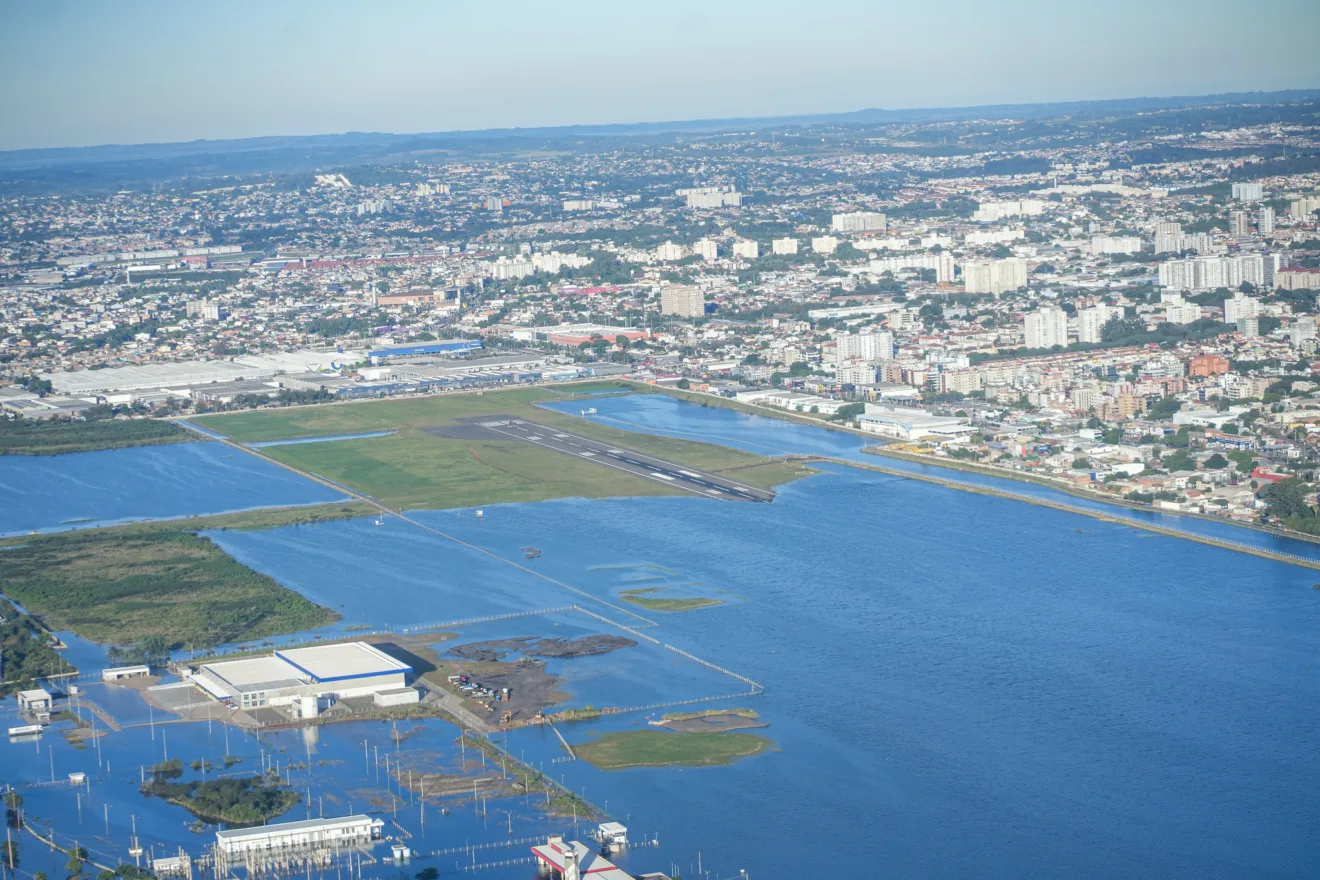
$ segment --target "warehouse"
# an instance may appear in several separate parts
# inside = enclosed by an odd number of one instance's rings
[[[334,849],[366,846],[382,838],[383,820],[360,814],[341,818],[305,820],[254,827],[223,830],[216,833],[216,846],[218,853],[231,863],[249,856],[269,856],[292,855],[300,851]]]
[[[484,343],[478,339],[448,339],[414,344],[385,346],[368,352],[368,356],[375,362],[385,358],[396,357],[441,354],[461,354],[481,349]]]
[[[214,699],[242,709],[301,705],[304,697],[340,699],[355,697],[373,697],[378,693],[392,693],[404,688],[410,666],[363,642],[352,642],[276,651],[270,655],[206,664],[188,674],[189,679]]]

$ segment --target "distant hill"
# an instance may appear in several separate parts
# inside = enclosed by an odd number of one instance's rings
[[[300,173],[320,169],[410,160],[437,161],[447,158],[508,155],[532,149],[599,150],[664,141],[685,134],[823,125],[923,124],[978,119],[1047,119],[1053,117],[1096,118],[1155,111],[1229,105],[1271,105],[1320,100],[1320,89],[1268,92],[903,110],[869,109],[833,114],[479,130],[405,134],[358,132],[305,136],[282,136],[150,144],[0,151],[0,188],[12,194],[53,189],[111,188],[195,177]]]

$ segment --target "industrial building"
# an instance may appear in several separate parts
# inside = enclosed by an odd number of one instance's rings
[[[385,358],[442,354],[462,354],[481,349],[484,345],[480,339],[449,339],[412,344],[383,346],[367,352],[369,358],[374,362]]]
[[[345,365],[357,363],[366,357],[362,351],[333,351],[301,350],[292,352],[242,356],[231,359],[201,360],[110,368],[99,370],[64,371],[41,374],[41,378],[49,380],[57,392],[77,397],[115,391],[124,392],[158,391],[164,389],[178,391],[185,397],[190,387],[243,380],[261,380],[288,373],[310,373],[339,370]]]
[[[857,425],[861,430],[905,441],[932,438],[947,440],[970,436],[975,430],[966,419],[935,416],[918,409],[907,407],[888,407],[867,403],[864,412],[856,417]]]
[[[379,693],[388,693],[390,702],[403,700],[396,692],[404,688],[411,667],[364,642],[350,642],[274,651],[271,655],[206,664],[186,675],[192,682],[216,700],[241,709],[256,709],[271,706],[299,706],[303,717],[314,717],[318,700],[358,697],[373,697]]]
[[[311,850],[343,849],[366,846],[382,838],[383,820],[360,814],[338,818],[305,820],[246,828],[235,828],[216,832],[216,852],[231,863],[252,858],[268,858],[276,860]]]

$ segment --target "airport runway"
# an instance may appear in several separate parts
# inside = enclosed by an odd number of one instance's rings
[[[514,418],[503,419],[491,418],[470,423],[498,435],[531,443],[631,473],[702,496],[737,501],[772,502],[775,493],[720,476],[699,471],[621,447]]]

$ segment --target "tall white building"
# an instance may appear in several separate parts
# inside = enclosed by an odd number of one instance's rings
[[[1046,205],[1045,201],[1038,199],[1024,199],[1011,201],[980,203],[971,218],[975,222],[994,222],[1008,217],[1019,216],[1035,216],[1043,213]]]
[[[1103,304],[1098,304],[1089,308],[1078,310],[1077,314],[1079,342],[1086,343],[1099,343],[1103,341],[1102,334],[1103,328],[1110,318],[1116,315],[1117,310]]]
[[[798,252],[798,240],[794,238],[781,238],[772,240],[772,253],[775,255],[796,255]]]
[[[836,360],[841,363],[851,360],[875,361],[893,359],[893,336],[890,332],[879,331],[877,332],[851,333],[842,333],[835,337],[837,349]]]
[[[1260,303],[1256,299],[1237,293],[1231,298],[1224,301],[1224,323],[1235,324],[1245,318],[1251,318],[1258,317],[1260,313]]]
[[[753,260],[759,258],[759,247],[757,242],[753,240],[741,240],[734,243],[732,250],[734,258],[739,258]]]
[[[1210,254],[1214,247],[1212,236],[1207,233],[1157,233],[1155,237],[1155,253],[1179,253],[1185,251],[1194,250],[1201,254]]]
[[[1273,208],[1264,205],[1258,213],[1258,220],[1257,224],[1259,236],[1268,237],[1272,236],[1275,230],[1275,212]]]
[[[1310,222],[1315,220],[1314,212],[1320,210],[1320,196],[1305,196],[1291,202],[1289,208],[1289,213],[1292,219],[1305,222]]]
[[[1211,290],[1219,288],[1237,289],[1244,281],[1260,288],[1266,284],[1265,259],[1261,254],[1244,254],[1230,257],[1202,256],[1180,260],[1169,260],[1159,265],[1159,282],[1162,287],[1184,290]]]
[[[1237,200],[1242,201],[1260,201],[1264,195],[1263,183],[1234,183],[1232,186],[1232,197]]]
[[[862,232],[885,231],[887,223],[885,214],[874,212],[851,212],[853,213],[833,214],[831,224],[831,232]]]
[[[1308,315],[1296,317],[1289,329],[1289,339],[1292,346],[1299,347],[1306,341],[1315,339],[1317,335],[1317,324],[1315,316]]]
[[[1112,237],[1106,236],[1093,236],[1091,242],[1091,254],[1132,254],[1140,252],[1142,248],[1142,241],[1139,237],[1131,236]]]
[[[1009,258],[998,260],[967,262],[962,269],[966,293],[987,293],[998,294],[1024,287],[1027,282],[1027,274],[1026,261],[1019,258]]]
[[[1192,303],[1188,303],[1181,301],[1166,304],[1165,319],[1167,323],[1183,325],[1193,323],[1201,318],[1200,307]]]
[[[928,269],[936,271],[936,283],[945,283],[952,282],[954,277],[954,262],[952,256],[946,252],[937,254],[917,254],[869,260],[867,271],[872,274],[882,274],[886,272],[896,273],[904,269]]]
[[[1060,308],[1048,306],[1024,315],[1024,331],[1026,347],[1034,349],[1048,349],[1054,346],[1068,346],[1068,322],[1067,313]]]
[[[716,209],[724,207],[739,207],[742,203],[742,195],[732,186],[712,186],[681,189],[676,191],[676,195],[685,199],[687,208],[706,209]]]
[[[715,261],[718,257],[718,247],[716,242],[711,239],[701,239],[695,244],[693,249],[694,253],[707,261]]]
[[[653,255],[656,260],[667,262],[672,262],[684,259],[687,255],[687,249],[681,245],[671,242],[666,242],[654,248]]]
[[[693,285],[671,284],[661,289],[661,314],[689,318],[703,317],[705,313],[704,297],[700,289]]]
[[[833,253],[841,241],[837,238],[832,236],[820,236],[818,237],[813,237],[811,241],[812,248],[815,253],[826,254]]]

